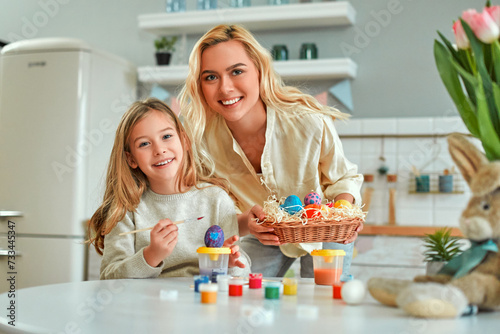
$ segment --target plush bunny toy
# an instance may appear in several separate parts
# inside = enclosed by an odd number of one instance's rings
[[[459,257],[454,259],[435,276],[418,276],[412,281],[382,278],[371,278],[368,283],[368,288],[372,296],[382,304],[400,307],[412,316],[430,318],[450,318],[460,316],[472,308],[495,310],[500,310],[500,254],[498,250],[500,243],[500,162],[489,162],[484,155],[470,142],[463,135],[453,134],[448,137],[449,150],[453,159],[470,188],[472,196],[460,219],[460,227],[462,232],[471,242],[472,246]]]

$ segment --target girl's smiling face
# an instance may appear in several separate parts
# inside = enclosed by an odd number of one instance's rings
[[[146,176],[153,191],[159,194],[171,194],[179,192],[176,185],[177,176],[184,157],[183,147],[174,122],[168,115],[156,110],[152,110],[133,127],[128,142],[130,148],[130,152],[126,152],[128,165],[132,168],[139,168]]]
[[[265,111],[265,107],[260,97],[259,88],[259,73],[253,62],[247,54],[242,43],[234,40],[219,43],[204,50],[201,56],[201,67],[200,76],[202,92],[208,105],[216,112],[222,115],[227,123],[237,122],[251,119],[253,113]]]

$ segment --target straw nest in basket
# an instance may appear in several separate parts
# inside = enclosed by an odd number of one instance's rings
[[[263,226],[275,228],[272,233],[278,236],[281,243],[299,243],[322,242],[342,242],[353,236],[357,228],[365,219],[366,213],[362,211],[360,207],[355,205],[351,208],[342,207],[338,208],[330,207],[326,205],[321,205],[321,208],[303,208],[292,216],[279,206],[284,202],[285,198],[281,198],[278,202],[275,198],[271,198],[265,202],[263,208],[267,218],[263,222],[259,222]],[[315,210],[311,213],[307,210]]]

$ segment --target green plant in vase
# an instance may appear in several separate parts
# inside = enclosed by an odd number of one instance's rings
[[[424,256],[424,261],[427,262],[427,274],[434,274],[438,272],[443,265],[462,252],[460,248],[460,239],[456,237],[451,237],[451,228],[438,229],[434,234],[425,234],[424,243],[425,250],[423,254]]]
[[[435,61],[441,78],[448,92],[455,104],[463,121],[472,135],[480,140],[485,151],[487,158],[491,161],[500,159],[500,46],[499,42],[500,30],[500,6],[491,6],[489,0],[481,13],[473,9],[465,10],[461,16],[453,25],[456,42],[455,46],[438,32],[442,42],[436,40],[434,44],[434,51]]]
[[[175,51],[175,45],[177,41],[178,37],[176,36],[169,37],[171,38],[163,37],[159,38],[154,41],[156,52],[156,57],[157,65],[168,65],[170,62],[172,53]]]

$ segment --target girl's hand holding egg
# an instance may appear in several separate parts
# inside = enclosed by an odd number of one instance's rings
[[[178,241],[178,227],[169,219],[162,219],[154,226],[150,233],[150,244],[144,248],[143,254],[144,258],[149,265],[156,268],[165,258],[171,255]]]

